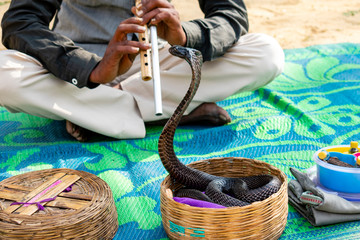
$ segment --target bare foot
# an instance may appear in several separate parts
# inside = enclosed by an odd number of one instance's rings
[[[66,129],[69,134],[77,140],[81,142],[85,142],[88,141],[90,136],[92,132],[73,123],[67,120],[66,121]]]
[[[180,122],[181,125],[194,124],[204,125],[219,126],[224,125],[230,122],[231,122],[231,118],[227,112],[227,111],[220,107],[215,103],[203,103],[193,110],[190,114],[183,116]]]
[[[117,89],[122,90],[122,88],[120,84],[120,83],[117,84],[112,87],[113,88]]]
[[[230,122],[231,122],[231,118],[227,112],[227,111],[220,107],[215,103],[203,103],[193,110],[190,114],[186,115],[183,116],[179,124],[180,125],[202,125],[219,126],[224,125]],[[167,119],[157,121],[149,122],[146,124],[153,125],[163,125],[169,120]]]
[[[91,131],[77,125],[67,120],[66,121],[66,129],[69,134],[77,140],[81,142],[85,142],[89,140],[89,138],[93,135],[95,135],[95,133]],[[120,83],[115,85],[112,87],[116,89],[122,90]]]

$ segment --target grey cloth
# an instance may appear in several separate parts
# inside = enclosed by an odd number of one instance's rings
[[[352,202],[333,194],[328,193],[318,188],[310,178],[308,174],[299,171],[294,168],[289,168],[296,180],[291,180],[288,185],[289,189],[289,203],[314,226],[320,226],[357,220],[360,220],[360,202]],[[319,205],[315,204],[305,203],[300,199],[307,191],[312,193],[314,196],[318,197],[323,201]]]
[[[120,0],[63,0],[59,11],[57,15],[57,22],[54,28],[54,32],[58,33],[67,37],[74,41],[75,45],[82,47],[88,51],[95,53],[99,56],[103,56],[109,40],[111,39],[119,24],[121,22],[128,18],[132,17],[131,7],[135,5],[135,0],[126,0],[128,1]]]

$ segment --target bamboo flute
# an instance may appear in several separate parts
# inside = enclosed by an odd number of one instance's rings
[[[140,53],[141,75],[143,80],[146,81],[153,79],[154,98],[155,110],[155,116],[162,116],[162,104],[161,89],[160,74],[159,59],[158,48],[157,31],[156,26],[152,25],[150,26],[151,44],[151,49],[147,50],[141,50]],[[145,43],[149,43],[149,33],[147,25],[145,25],[145,32],[139,34],[139,41]],[[135,4],[137,8],[140,3],[141,5],[141,0],[135,0]]]

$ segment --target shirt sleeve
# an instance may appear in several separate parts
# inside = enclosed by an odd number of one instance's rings
[[[57,77],[73,84],[78,87],[82,87],[86,86],[92,88],[99,85],[89,81],[89,75],[102,58],[81,48],[76,46],[73,41],[66,37],[56,33],[49,29],[49,25],[56,13],[60,8],[62,0],[12,0],[9,9],[4,15],[1,23],[2,31],[2,41],[5,47],[23,52],[38,59],[43,65],[48,70]]]
[[[186,34],[187,38],[186,46],[197,49],[202,53],[204,61],[210,61],[221,56],[234,44],[239,40],[240,36],[248,32],[248,21],[246,8],[244,2],[241,0],[199,0],[199,4],[201,9],[205,15],[203,19],[197,19],[182,23],[182,26]]]

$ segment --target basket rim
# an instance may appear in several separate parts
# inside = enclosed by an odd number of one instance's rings
[[[262,201],[257,201],[245,206],[240,207],[236,206],[223,208],[205,208],[192,206],[175,201],[172,196],[170,197],[166,192],[168,188],[172,193],[172,189],[165,185],[168,180],[169,182],[171,178],[169,174],[165,177],[160,186],[160,195],[163,195],[167,200],[171,201],[177,207],[184,209],[201,211],[203,210],[207,211],[211,209],[211,211],[222,213],[221,212],[233,211],[237,209],[247,210],[251,209],[255,207],[259,207],[270,202],[274,201],[275,198],[279,198],[279,196],[283,194],[284,190],[287,195],[287,177],[283,171],[272,165],[263,161],[259,160],[241,157],[215,157],[217,158],[206,159],[195,161],[186,165],[192,167],[197,164],[207,162],[211,163],[212,161],[227,160],[235,159],[238,160],[259,163],[268,166],[272,169],[276,170],[280,174],[282,183],[278,191]]]

